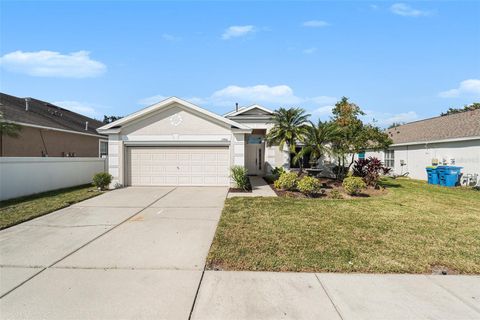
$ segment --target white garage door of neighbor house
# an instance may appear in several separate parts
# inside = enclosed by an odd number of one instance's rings
[[[128,167],[127,172],[129,185],[136,186],[229,186],[229,170],[230,156],[228,147],[130,147],[127,149]]]

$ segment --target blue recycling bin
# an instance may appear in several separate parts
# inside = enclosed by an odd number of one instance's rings
[[[433,184],[438,185],[439,183],[439,179],[437,171],[437,168],[433,166],[429,166],[431,167],[426,167],[427,174],[428,180],[428,184]]]
[[[454,187],[459,184],[459,183],[461,172],[460,172],[463,167],[451,166],[438,166],[437,169],[439,180],[440,185],[448,187]]]

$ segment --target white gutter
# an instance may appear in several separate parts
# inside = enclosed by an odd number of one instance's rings
[[[124,141],[125,146],[172,146],[176,147],[197,146],[230,146],[230,141],[180,141],[176,140],[174,141]]]
[[[20,122],[14,121],[8,121],[6,122],[13,123],[23,126],[36,128],[48,130],[63,132],[90,136],[101,138],[107,138],[106,136],[102,135],[98,135],[90,133],[80,132],[72,130],[63,129],[50,127]]]
[[[475,136],[471,137],[467,137],[457,138],[438,140],[426,141],[421,141],[409,142],[394,144],[390,145],[390,147],[403,146],[413,145],[426,144],[440,143],[453,142],[463,141],[480,140],[480,136]]]

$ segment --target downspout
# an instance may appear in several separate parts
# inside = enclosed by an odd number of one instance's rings
[[[45,154],[48,158],[48,152],[46,144],[43,136],[42,129],[39,129],[40,135],[42,140],[43,146],[45,150]]]

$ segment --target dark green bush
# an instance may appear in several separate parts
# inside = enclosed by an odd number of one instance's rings
[[[99,172],[101,173],[96,173],[93,177],[93,185],[101,190],[105,190],[110,184],[112,180],[113,176],[108,173],[104,172]]]

